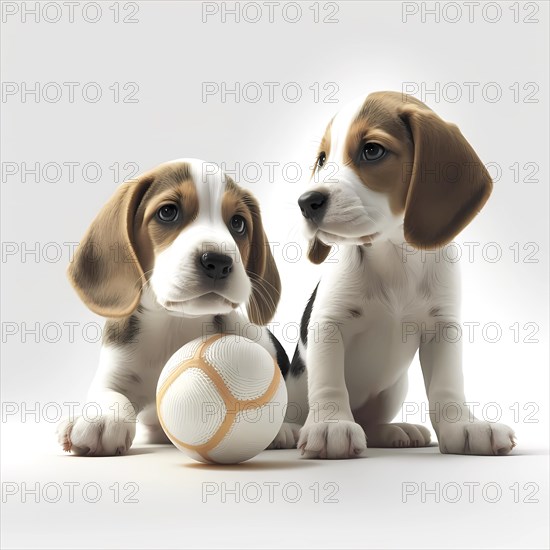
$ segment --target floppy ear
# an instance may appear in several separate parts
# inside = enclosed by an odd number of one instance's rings
[[[251,297],[247,306],[247,310],[250,321],[259,325],[265,325],[273,318],[280,298],[281,286],[280,278],[276,264],[269,247],[269,243],[263,227],[259,206],[255,198],[248,194],[245,199],[251,213],[253,222],[251,244],[246,269],[251,279],[253,289]]]
[[[148,174],[135,180],[123,183],[94,219],[83,238],[68,269],[68,277],[82,300],[92,311],[100,315],[113,318],[129,316],[140,302],[144,274],[136,253],[134,238],[134,216],[144,194],[154,179],[152,175]]]
[[[406,240],[414,246],[422,248],[433,248],[448,243],[468,224],[484,205],[492,190],[492,181],[482,162],[456,126],[446,122],[428,108],[410,105],[403,109],[400,116],[410,130],[414,145],[414,158],[404,214],[404,231]]]
[[[307,256],[310,261],[315,264],[321,264],[326,259],[330,252],[332,247],[323,243],[315,236],[309,243],[308,249]]]

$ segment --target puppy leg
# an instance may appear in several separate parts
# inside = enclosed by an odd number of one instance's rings
[[[321,321],[318,326],[327,334],[331,334],[331,338],[320,338],[319,341],[309,342],[307,350],[307,365],[309,412],[305,423],[300,432],[300,436],[297,444],[306,458],[352,458],[361,456],[366,451],[366,438],[362,427],[355,422],[351,410],[344,375],[344,346],[340,329],[331,321]]]
[[[99,366],[90,390],[88,402],[83,408],[80,416],[63,421],[58,428],[58,440],[64,450],[78,455],[103,456],[124,454],[131,447],[136,431],[136,417],[146,404],[154,402],[156,381],[158,377],[145,369],[147,363],[139,360],[143,357],[143,351],[138,347],[133,349],[128,346],[103,346],[101,352]]]
[[[58,440],[64,450],[77,455],[100,456],[122,455],[130,448],[136,432],[136,409],[126,396],[118,392],[105,390],[106,391],[91,398],[84,409],[87,413],[61,422],[57,430]]]
[[[386,424],[372,425],[365,428],[368,444],[370,448],[398,448],[419,447],[428,446],[431,439],[430,431],[422,425],[403,423],[390,423]]]
[[[396,448],[419,447],[429,445],[431,437],[429,430],[423,426],[405,423],[389,423],[399,411],[407,394],[408,384],[407,375],[400,378],[394,385],[369,400],[361,407],[353,411],[354,419],[364,428],[367,438],[368,447]]]
[[[435,339],[420,345],[420,359],[429,401],[431,422],[438,437],[441,453],[485,455],[507,455],[515,446],[515,433],[506,425],[480,421],[473,416],[466,405],[461,359],[461,347],[457,333],[453,336],[450,331],[459,330],[450,323],[446,328],[448,337],[444,340]]]

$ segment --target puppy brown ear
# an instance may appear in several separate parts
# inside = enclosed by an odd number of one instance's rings
[[[246,270],[251,280],[253,291],[247,307],[248,316],[251,322],[260,325],[265,325],[273,318],[280,298],[281,284],[279,273],[270,249],[268,240],[263,227],[259,206],[255,198],[247,193],[245,200],[251,213],[253,223],[250,247]]]
[[[144,282],[144,274],[136,253],[134,237],[134,216],[143,196],[155,177],[146,175],[138,179],[123,183],[94,219],[83,238],[68,269],[68,277],[82,300],[93,312],[106,317],[116,318],[130,315],[138,305],[141,297],[141,289]]]
[[[321,264],[326,259],[330,252],[332,247],[323,243],[315,236],[309,243],[308,249],[307,256],[310,261],[315,264]]]
[[[410,130],[414,144],[414,159],[405,208],[404,223],[405,239],[414,246],[422,248],[433,248],[448,243],[468,224],[484,205],[492,190],[492,181],[482,162],[456,126],[443,120],[426,106],[409,105],[403,108],[400,116]]]

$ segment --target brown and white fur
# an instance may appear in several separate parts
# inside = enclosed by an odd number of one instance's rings
[[[326,128],[309,190],[298,199],[305,218],[305,231],[310,241],[309,260],[322,264],[335,244],[338,249],[325,264],[323,274],[302,318],[302,334],[287,381],[290,402],[299,404],[291,409],[303,412],[296,421],[302,425],[298,445],[306,457],[343,458],[363,455],[367,444],[374,447],[428,446],[431,433],[423,426],[391,422],[400,409],[407,393],[407,371],[418,349],[429,403],[431,421],[443,453],[494,455],[511,452],[515,437],[510,427],[472,419],[465,403],[460,342],[456,336],[460,304],[458,264],[435,260],[435,254],[410,254],[411,246],[417,250],[445,247],[472,219],[488,199],[492,189],[491,179],[479,158],[456,126],[446,122],[420,101],[396,92],[377,92],[353,102],[336,115]],[[448,403],[459,408],[460,417],[441,415]],[[412,323],[420,329],[409,335],[404,327]],[[445,330],[447,338],[434,337]]]
[[[107,317],[98,368],[87,399],[101,407],[101,415],[95,422],[82,416],[63,422],[58,429],[59,440],[64,449],[80,455],[114,455],[126,452],[134,439],[137,415],[149,430],[149,442],[167,442],[157,418],[155,407],[156,386],[160,372],[168,359],[178,348],[197,337],[216,332],[242,333],[250,322],[263,326],[272,318],[279,300],[280,278],[263,227],[258,203],[251,193],[240,188],[214,165],[195,159],[184,159],[164,164],[130,182],[123,183],[96,217],[82,240],[68,271],[69,278],[83,301],[95,313]],[[266,328],[262,328],[258,342],[276,358],[284,375],[289,361],[280,344]],[[248,319],[236,309],[243,304],[247,306]],[[294,442],[293,434],[289,430],[288,437]],[[278,438],[285,442],[285,432]]]

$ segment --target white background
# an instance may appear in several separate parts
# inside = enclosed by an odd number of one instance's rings
[[[548,545],[547,519],[548,386],[548,5],[544,3],[478,3],[471,17],[465,4],[439,3],[439,21],[422,10],[435,8],[435,2],[347,2],[318,4],[321,22],[314,22],[314,2],[303,2],[296,23],[285,22],[297,13],[287,2],[275,8],[272,23],[266,6],[257,2],[235,22],[235,15],[218,13],[203,20],[205,7],[199,2],[140,2],[134,15],[131,3],[119,3],[120,18],[133,17],[137,23],[114,23],[114,2],[100,2],[102,13],[96,24],[84,21],[97,15],[77,5],[71,24],[67,6],[56,23],[56,6],[22,21],[23,4],[4,3],[2,33],[2,310],[3,482],[99,481],[105,489],[115,481],[141,483],[140,504],[84,503],[22,503],[19,495],[8,498],[3,513],[3,542],[6,547],[289,547],[544,547]],[[20,414],[22,410],[84,399],[100,353],[92,323],[103,322],[84,307],[64,277],[71,247],[118,185],[109,166],[134,162],[141,172],[170,159],[193,156],[222,164],[260,199],[269,240],[279,244],[274,251],[283,282],[283,294],[273,330],[291,356],[302,309],[322,271],[304,258],[294,262],[295,242],[305,251],[296,199],[306,184],[315,149],[329,118],[348,100],[375,90],[403,90],[406,85],[445,119],[456,123],[498,180],[486,208],[456,240],[462,255],[464,321],[478,324],[471,342],[465,333],[464,368],[468,399],[515,428],[519,440],[515,456],[504,458],[447,457],[432,448],[419,451],[370,451],[371,460],[324,463],[299,461],[295,451],[262,454],[246,467],[221,470],[194,467],[174,449],[143,449],[125,458],[89,460],[62,456],[55,444],[52,422]],[[337,483],[340,490],[338,504],[290,503],[279,497],[274,504],[202,504],[200,483],[225,479],[239,482],[296,481],[306,488],[316,481]],[[464,497],[459,504],[402,502],[402,482],[489,482],[497,480],[507,497],[491,505],[478,495],[472,504]],[[78,162],[73,183],[66,167],[58,181],[21,175],[22,165]],[[247,87],[252,99],[258,86],[264,93],[257,103],[236,95],[202,97],[204,82]],[[28,88],[55,82],[64,92],[59,102],[20,93],[24,82]],[[409,403],[421,411],[425,397],[417,361],[411,366]],[[510,484],[536,483],[539,503],[512,503]],[[136,103],[114,102],[111,85],[137,83]],[[294,103],[282,97],[281,88],[291,81],[301,86],[302,98]],[[95,104],[82,98],[83,85],[98,82],[103,95]],[[85,163],[99,163],[103,176],[95,183],[80,175]],[[303,176],[289,182],[294,173],[287,163],[299,163]],[[279,83],[271,103],[264,82]],[[496,323],[503,332],[499,341],[491,342],[495,332],[487,324]],[[70,102],[66,82],[76,82],[74,102]],[[263,8],[261,21],[250,24],[256,7]],[[265,163],[277,163],[272,182]],[[409,421],[427,422],[426,414],[407,417]],[[520,163],[519,181],[514,181],[513,163]],[[252,164],[264,167],[258,182]],[[423,83],[430,91],[439,87],[440,93],[422,94]],[[22,333],[38,324],[39,335]],[[309,87],[321,88],[318,102]],[[518,322],[519,342],[510,328]],[[332,103],[322,101],[336,88]],[[39,256],[20,252],[35,247]],[[76,323],[72,340],[67,323]],[[56,180],[53,167],[46,177]]]

